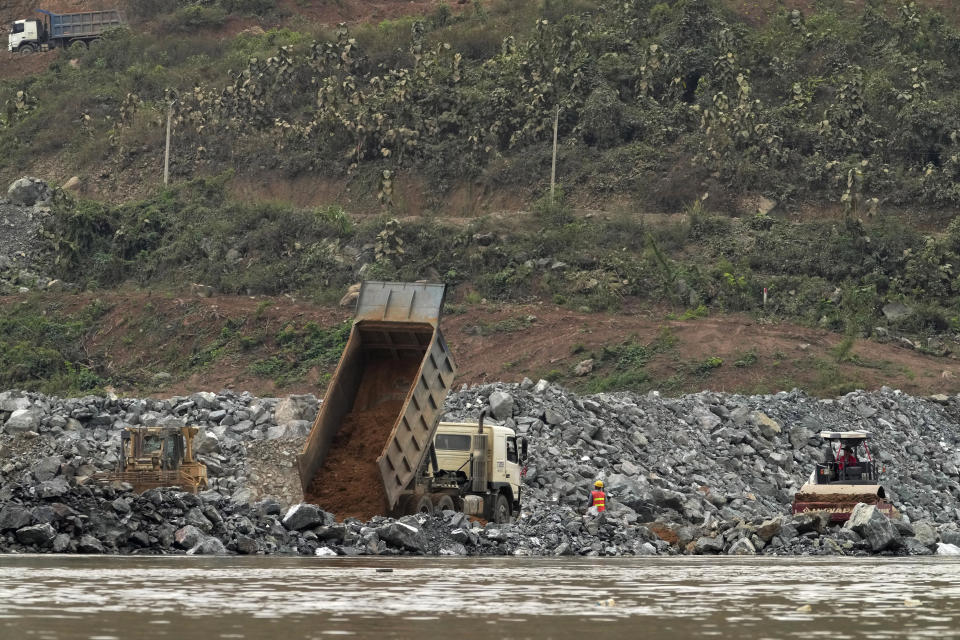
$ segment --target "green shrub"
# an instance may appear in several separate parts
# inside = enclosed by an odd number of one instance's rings
[[[281,329],[274,337],[279,346],[277,355],[252,363],[249,370],[256,375],[271,378],[281,385],[300,381],[313,367],[323,371],[332,367],[339,360],[350,334],[352,323],[348,321],[334,327],[324,327],[309,321],[299,329],[290,324]]]
[[[603,148],[608,148],[616,145],[624,139],[625,135],[623,125],[625,105],[621,101],[616,91],[608,85],[602,84],[592,91],[584,104],[582,118],[583,139],[587,144]]]
[[[276,8],[276,0],[218,0],[218,4],[227,12],[253,16],[263,16],[273,12]]]
[[[533,210],[536,216],[545,223],[555,227],[559,227],[565,225],[573,220],[573,212],[572,208],[568,203],[562,187],[557,184],[553,196],[548,192],[535,202],[533,206]]]
[[[204,29],[214,29],[223,26],[227,17],[227,12],[224,8],[217,6],[188,5],[177,10],[164,22],[164,27],[170,31],[194,31]]]
[[[4,305],[0,310],[0,388],[34,389],[52,393],[86,393],[102,388],[107,382],[90,367],[83,341],[94,325],[110,308],[97,300],[78,312],[68,314],[38,298],[22,304]]]

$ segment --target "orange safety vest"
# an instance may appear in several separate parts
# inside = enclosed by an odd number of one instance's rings
[[[602,491],[595,490],[591,492],[592,504],[590,505],[596,507],[598,512],[601,512],[605,511],[605,493]]]

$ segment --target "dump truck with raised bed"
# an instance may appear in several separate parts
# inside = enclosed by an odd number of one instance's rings
[[[795,495],[792,509],[793,513],[822,512],[828,513],[832,522],[844,522],[849,519],[857,503],[875,504],[877,509],[891,518],[899,518],[899,513],[887,498],[886,491],[880,483],[881,470],[873,458],[867,442],[870,436],[869,431],[853,431],[841,432],[823,431],[819,435],[825,442],[827,450],[824,462],[818,463],[807,481]]]
[[[462,462],[452,469],[439,468],[437,451],[451,451],[446,445],[466,446],[466,440],[458,437],[463,425],[440,426],[444,402],[456,374],[455,362],[438,326],[446,289],[443,284],[366,281],[360,288],[352,330],[338,365],[331,378],[319,412],[297,461],[304,498],[341,517],[367,518],[380,514],[406,514],[451,508],[491,519],[508,518],[519,508],[519,462],[516,435],[509,429],[469,425],[470,455],[471,472],[464,471]],[[441,438],[438,448],[433,445],[439,429],[454,439]]]
[[[94,480],[102,483],[123,482],[130,483],[135,491],[140,492],[159,487],[178,487],[185,491],[196,493],[207,488],[207,469],[205,464],[195,459],[193,451],[193,440],[198,432],[197,427],[127,427],[121,433],[120,457],[117,471],[94,475]]]
[[[99,40],[107,30],[126,24],[123,15],[117,10],[110,10],[63,14],[57,14],[37,8],[36,12],[42,14],[43,18],[18,20],[14,22],[8,35],[8,51],[25,54],[57,48],[65,48],[69,47],[86,48],[92,42]]]

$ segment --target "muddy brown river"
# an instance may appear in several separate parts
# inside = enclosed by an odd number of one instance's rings
[[[366,638],[570,638],[613,637],[686,638],[960,638],[960,562],[938,558],[910,559],[739,559],[735,558],[617,559],[354,559],[20,556],[0,556],[0,639],[87,640],[165,639],[194,640],[258,638],[288,640],[352,636]]]

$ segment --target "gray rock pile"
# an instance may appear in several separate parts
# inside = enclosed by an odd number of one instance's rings
[[[457,513],[340,522],[315,506],[301,504],[294,461],[318,407],[314,396],[267,399],[229,392],[196,394],[163,400],[98,397],[63,399],[13,391],[0,394],[0,550],[129,553],[288,553],[330,555],[387,554],[509,555],[796,554],[960,554],[960,433],[954,416],[960,415],[960,397],[915,398],[889,389],[823,401],[797,392],[751,397],[707,392],[678,398],[622,393],[579,397],[549,383],[525,380],[522,385],[485,385],[449,394],[445,419],[472,422],[487,405],[494,420],[514,428],[530,442],[521,512],[512,524],[482,524]],[[884,485],[905,519],[891,522],[870,505],[860,505],[845,526],[834,526],[821,514],[788,515],[792,498],[824,452],[815,434],[821,430],[864,429],[872,431],[874,455],[887,470]],[[209,468],[210,490],[196,496],[172,490],[151,490],[139,496],[122,487],[92,486],[83,479],[116,465],[121,427],[138,425],[202,426],[196,449]],[[588,490],[596,478],[606,482],[609,509],[602,517],[583,517]]]
[[[275,495],[288,495],[288,503],[299,499],[284,483],[291,484],[291,472],[300,443],[308,432],[318,405],[314,395],[292,396],[282,399],[256,398],[248,394],[199,392],[189,396],[158,400],[92,396],[66,399],[8,390],[0,394],[0,499],[5,499],[8,488],[18,484],[38,487],[43,491],[64,490],[79,484],[95,473],[117,468],[121,430],[127,426],[197,426],[201,429],[194,443],[194,449],[199,459],[207,464],[211,488],[239,502],[249,502],[260,498],[265,485]],[[261,451],[271,454],[263,465],[257,453]]]
[[[43,275],[43,260],[40,255],[41,245],[40,231],[44,222],[51,214],[52,190],[47,183],[37,178],[25,177],[17,180],[9,186],[6,198],[0,199],[0,294],[8,294],[26,290],[35,290],[39,288],[54,288],[67,286],[57,281],[52,281]]]
[[[550,383],[525,380],[521,385],[489,385],[450,394],[447,419],[470,420],[488,403],[494,415],[529,439],[530,445],[523,513],[515,527],[520,534],[510,552],[623,554],[651,551],[642,544],[688,553],[780,554],[872,552],[931,553],[939,543],[955,544],[960,511],[960,431],[954,416],[960,412],[960,398],[939,396],[935,400],[912,397],[886,388],[874,393],[856,392],[837,399],[820,400],[796,391],[750,397],[708,392],[676,398],[624,393],[577,397]],[[887,469],[883,484],[905,518],[891,535],[892,524],[871,508],[873,526],[851,519],[851,527],[832,527],[817,515],[789,516],[793,496],[826,453],[817,435],[821,430],[866,429],[874,434],[871,445],[879,462]],[[593,480],[603,479],[608,496],[605,523],[586,521],[580,516]],[[878,517],[888,527],[878,532]]]

